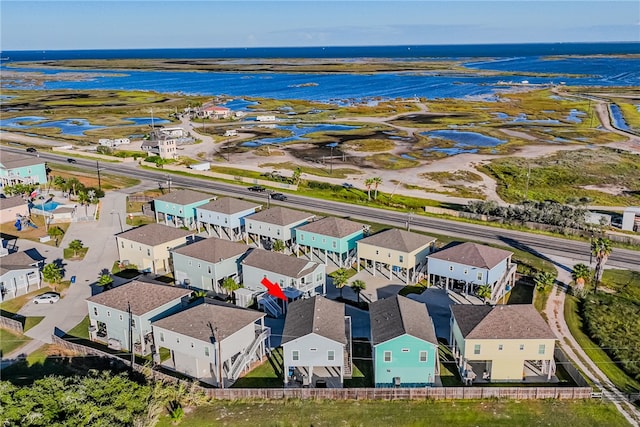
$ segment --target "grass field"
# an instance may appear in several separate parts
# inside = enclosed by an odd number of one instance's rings
[[[0,355],[6,355],[30,341],[31,339],[23,335],[18,334],[13,332],[6,329],[0,328]]]
[[[532,159],[514,157],[497,159],[479,169],[498,180],[497,190],[502,199],[511,203],[520,202],[526,199],[539,201],[550,200],[565,203],[582,198],[588,198],[594,205],[621,206],[639,205],[640,201],[640,170],[636,156],[611,149],[603,148],[595,150],[583,150],[559,152],[553,155]]]
[[[286,400],[274,401],[252,400],[218,401],[199,407],[185,415],[180,425],[193,427],[204,426],[315,426],[368,426],[372,427],[405,426],[431,426],[435,425],[451,427],[462,426],[532,426],[618,426],[626,425],[626,421],[617,411],[613,405],[599,401],[571,401],[549,400],[525,401],[491,400],[451,401],[368,401]],[[171,420],[163,416],[157,426],[171,426]]]
[[[601,348],[587,336],[583,330],[583,320],[579,311],[579,302],[577,298],[572,296],[567,296],[565,301],[564,312],[566,322],[573,336],[588,356],[617,387],[624,392],[629,393],[636,393],[640,392],[640,383],[629,377]]]

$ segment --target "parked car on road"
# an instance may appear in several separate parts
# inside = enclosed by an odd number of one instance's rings
[[[266,188],[260,185],[256,185],[249,187],[248,190],[256,192],[262,192],[266,191]]]
[[[342,186],[347,189],[350,189],[354,187],[353,184],[347,183],[343,183]]]
[[[26,150],[26,152],[32,153],[36,153],[37,152],[36,148],[32,147],[28,147]]]
[[[272,199],[280,201],[286,201],[288,197],[281,193],[272,193],[270,196]]]
[[[34,304],[47,303],[54,304],[52,303],[58,302],[60,298],[59,294],[52,292],[48,292],[37,296],[33,299]]]
[[[77,163],[76,159],[70,158],[68,158],[67,161],[69,163]]]

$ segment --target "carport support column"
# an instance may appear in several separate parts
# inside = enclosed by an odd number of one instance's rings
[[[377,267],[376,266],[376,262],[377,261],[373,260],[373,271],[372,273],[374,278],[376,275],[376,273],[375,275]]]
[[[309,378],[309,382],[310,386],[312,384],[313,372],[313,366],[309,366],[308,372]]]
[[[360,257],[357,257],[357,272],[360,272]]]
[[[284,386],[286,386],[288,382],[289,368],[285,363],[284,365],[283,380]]]

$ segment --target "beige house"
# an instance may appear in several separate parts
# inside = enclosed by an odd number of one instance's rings
[[[426,257],[434,250],[436,238],[399,229],[390,229],[357,241],[358,271],[362,260],[365,264],[365,268],[370,269],[374,277],[377,271],[391,280],[394,275],[406,283],[412,283],[420,280],[426,269],[427,262]]]
[[[171,272],[170,255],[170,251],[176,248],[187,244],[193,241],[194,236],[193,232],[160,224],[154,223],[135,228],[116,235],[116,240],[120,262],[126,264],[133,264],[141,271],[152,272],[156,274]]]
[[[556,338],[546,322],[531,304],[519,304],[517,305],[500,305],[493,307],[486,305],[452,305],[451,330],[450,343],[462,377],[467,384],[475,382],[516,382],[529,381],[534,382],[553,381],[555,372],[554,350]]]
[[[14,197],[6,198],[0,198],[0,223],[15,222],[18,216],[28,216],[29,212],[27,203],[19,195]]]

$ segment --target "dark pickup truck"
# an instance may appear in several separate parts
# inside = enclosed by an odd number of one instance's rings
[[[272,193],[270,196],[272,199],[280,201],[286,201],[288,197],[281,193]]]
[[[256,192],[262,192],[266,191],[266,188],[260,185],[256,185],[249,187],[248,190]]]

